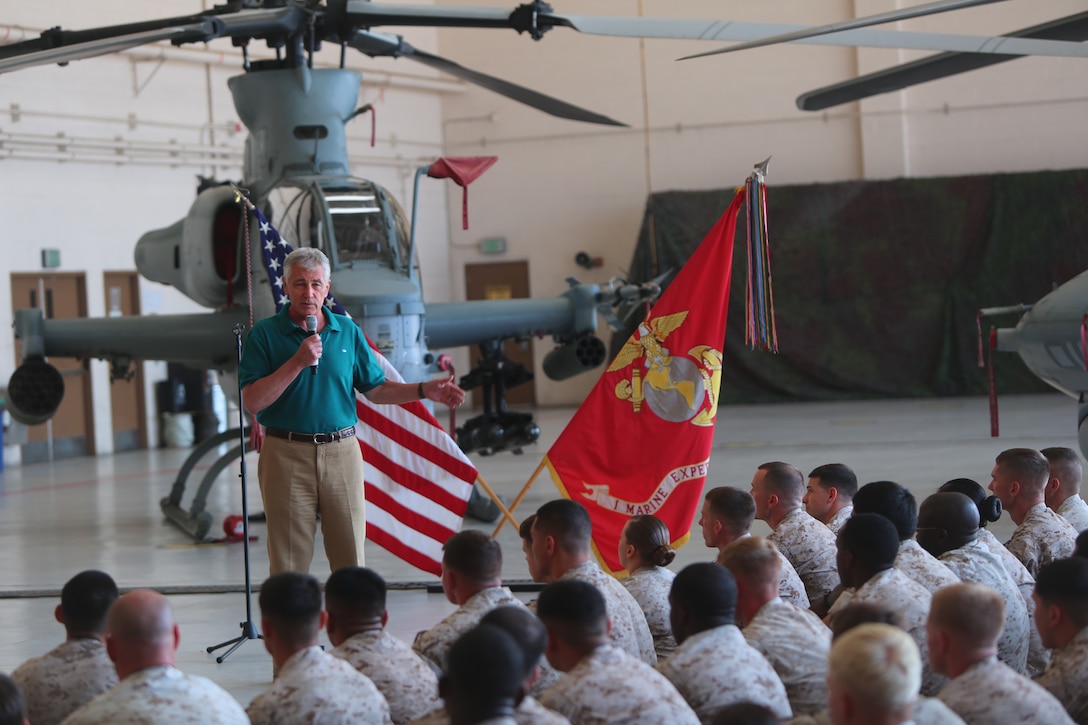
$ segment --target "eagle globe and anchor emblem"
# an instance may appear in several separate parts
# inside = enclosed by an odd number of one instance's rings
[[[625,344],[606,372],[619,371],[631,366],[631,377],[622,379],[615,387],[616,398],[632,402],[634,412],[639,413],[644,403],[656,415],[666,421],[677,423],[689,422],[698,426],[712,426],[715,420],[722,370],[722,352],[708,345],[698,345],[690,349],[685,357],[673,355],[665,343],[669,335],[682,326],[688,314],[687,310],[655,318],[640,324],[635,334]],[[641,365],[637,364],[638,358],[645,358]]]

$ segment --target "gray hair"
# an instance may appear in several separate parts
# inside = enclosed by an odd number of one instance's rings
[[[331,267],[328,258],[321,250],[310,247],[301,247],[288,254],[284,261],[284,279],[289,281],[294,264],[299,264],[302,268],[312,270],[320,267],[324,272],[326,280],[331,279]]]

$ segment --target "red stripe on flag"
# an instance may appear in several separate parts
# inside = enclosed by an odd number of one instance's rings
[[[367,539],[380,546],[404,561],[420,569],[436,576],[441,576],[441,563],[405,545],[397,539],[380,528],[368,523],[367,528]]]
[[[372,429],[384,435],[395,443],[428,460],[465,482],[473,484],[478,474],[474,467],[438,448],[428,441],[418,436],[372,408],[361,403],[356,403],[358,418]]]
[[[406,507],[398,502],[382,489],[369,482],[365,482],[365,495],[368,503],[383,510],[397,520],[421,534],[434,540],[438,548],[456,532],[442,525],[420,513]]]
[[[372,466],[383,473],[399,485],[413,491],[436,504],[457,515],[463,517],[467,508],[467,499],[460,498],[436,483],[432,482],[410,470],[399,465],[365,442],[360,441],[366,466]]]

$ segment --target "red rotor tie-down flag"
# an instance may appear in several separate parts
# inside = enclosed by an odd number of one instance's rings
[[[428,169],[427,174],[432,178],[449,178],[463,188],[463,207],[462,211],[463,223],[463,229],[468,229],[467,194],[468,185],[478,178],[499,160],[497,156],[483,156],[479,157],[443,157],[434,162]]]

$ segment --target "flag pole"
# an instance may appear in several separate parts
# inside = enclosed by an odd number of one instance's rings
[[[515,527],[519,525],[516,519],[500,498],[487,483],[483,477],[478,474],[476,482],[480,484],[487,494],[501,511],[504,518],[500,524],[500,528],[507,518]],[[496,535],[498,530],[496,529]]]
[[[511,514],[509,518],[514,526],[519,526],[518,522],[513,518],[512,513],[518,506],[524,498],[535,481],[544,468],[545,464],[543,457],[541,462],[520,491],[512,503],[509,508]],[[507,520],[504,518],[497,526],[492,535],[493,539],[497,536]]]

